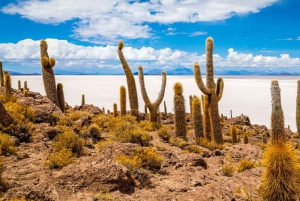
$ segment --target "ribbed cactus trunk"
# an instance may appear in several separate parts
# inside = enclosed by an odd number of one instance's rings
[[[2,65],[2,61],[0,59],[0,83],[2,88],[4,85],[4,78]]]
[[[60,108],[62,112],[65,112],[65,100],[64,96],[63,85],[60,83],[57,84],[57,89],[58,97]]]
[[[146,103],[144,106],[144,113],[147,114],[147,110],[148,110]]]
[[[21,82],[22,81],[18,80],[18,90],[21,90]]]
[[[48,51],[47,53],[48,46],[46,41],[45,40],[41,40],[40,45],[41,60],[42,70],[43,81],[46,94],[47,97],[55,104],[59,107],[59,103],[57,95],[57,91],[56,86],[55,77],[54,73],[53,68],[55,65],[55,59],[53,58],[49,58]]]
[[[186,139],[186,128],[185,111],[185,103],[184,98],[182,94],[183,90],[181,83],[175,83],[174,88],[174,115],[175,131],[175,135],[184,139]]]
[[[113,105],[113,116],[116,117],[118,116],[117,105],[115,102]]]
[[[165,100],[164,102],[164,113],[166,117],[167,115],[167,108]]]
[[[24,81],[24,90],[27,90],[28,92],[27,81]]]
[[[231,132],[232,142],[233,144],[238,142],[237,137],[237,130],[236,125],[232,125],[231,128]]]
[[[297,127],[298,135],[300,135],[300,80],[298,80],[297,85],[297,91],[296,106],[296,123]]]
[[[10,74],[6,71],[4,71],[4,85],[5,89],[6,101],[9,102],[12,94],[11,81],[11,79]]]
[[[142,96],[144,101],[146,105],[149,109],[150,113],[150,122],[157,122],[157,118],[158,114],[157,115],[158,109],[163,99],[165,91],[166,83],[166,74],[164,71],[161,73],[162,77],[162,80],[161,89],[157,98],[155,102],[152,103],[149,98],[145,87],[144,79],[143,68],[140,66],[139,65],[138,71],[139,79],[141,90]]]
[[[126,114],[126,88],[123,86],[121,86],[120,89],[120,110],[121,116],[125,116]]]
[[[284,116],[283,111],[281,105],[281,97],[279,84],[277,80],[272,80],[271,85],[272,108],[271,121],[271,143],[274,144],[283,143],[285,140],[284,119]]]
[[[23,94],[24,92],[24,97],[28,97],[28,91],[26,90],[22,90],[24,91]]]
[[[211,141],[211,130],[210,117],[208,107],[209,109],[208,102],[208,97],[205,95],[203,95],[201,96],[203,108],[203,119],[204,135],[205,139],[208,139],[206,140]]]
[[[192,103],[192,109],[193,113],[192,114],[195,134],[196,138],[200,138],[198,137],[204,138],[203,125],[202,115],[201,108],[201,102],[199,98],[198,97],[194,97]]]
[[[0,123],[4,126],[9,126],[13,121],[12,117],[10,115],[6,110],[1,102],[0,103]]]
[[[216,85],[214,81],[213,66],[213,40],[210,36],[206,41],[206,87],[204,84],[202,80],[200,67],[198,63],[195,63],[194,68],[194,73],[195,79],[199,89],[206,95],[208,96],[208,102],[210,118],[210,122],[212,131],[212,138],[214,142],[218,144],[223,143],[223,139],[222,130],[220,122],[220,118],[219,114],[218,103],[222,96],[224,84],[222,78],[219,78]]]
[[[128,92],[129,96],[129,100],[131,111],[131,115],[136,117],[136,121],[140,121],[138,105],[138,102],[137,91],[134,77],[130,68],[123,54],[122,50],[123,46],[123,42],[121,40],[118,44],[118,55],[121,63],[126,76]]]
[[[85,105],[85,96],[86,95],[82,94],[81,106]]]

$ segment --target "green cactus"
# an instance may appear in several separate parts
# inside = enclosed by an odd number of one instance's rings
[[[11,78],[9,73],[6,71],[4,71],[4,84],[6,97],[6,101],[9,102],[12,94],[11,82]]]
[[[55,59],[53,58],[49,58],[47,50],[48,48],[47,42],[45,40],[41,40],[40,45],[41,60],[42,70],[43,81],[46,94],[47,97],[55,104],[59,107],[59,103],[57,95],[57,91],[56,86],[55,77],[54,73],[53,68],[55,65]],[[25,86],[24,84],[24,88],[25,90]]]
[[[21,82],[22,81],[18,80],[18,90],[21,90]]]
[[[232,125],[231,128],[231,132],[232,142],[233,144],[238,142],[237,137],[237,129],[235,125]]]
[[[244,143],[244,144],[248,144],[248,136],[249,135],[245,134],[243,139]]]
[[[134,77],[130,68],[123,54],[122,50],[123,46],[123,42],[121,41],[119,41],[118,46],[118,55],[124,71],[126,76],[128,90],[130,107],[131,109],[131,115],[136,117],[136,121],[140,121],[138,105],[138,99],[136,86]]]
[[[60,108],[63,113],[65,112],[65,101],[64,96],[63,85],[60,83],[57,84],[57,89],[58,97]]]
[[[192,113],[193,120],[195,133],[196,138],[200,138],[198,137],[204,138],[203,125],[202,115],[201,108],[201,102],[199,98],[198,97],[194,97],[192,103],[192,108],[191,108],[193,112]]]
[[[204,135],[205,139],[208,139],[206,140],[211,141],[211,131],[210,116],[208,108],[209,107],[208,104],[208,96],[204,95],[201,96],[203,108],[203,119]]]
[[[164,102],[164,113],[166,117],[167,115],[167,108],[165,100]]]
[[[86,95],[82,94],[82,99],[81,106],[85,105],[85,96]]]
[[[121,116],[125,116],[126,114],[126,88],[123,86],[121,86],[120,89],[120,110]]]
[[[113,105],[113,116],[116,117],[118,116],[117,105],[115,102]]]
[[[162,82],[161,89],[157,98],[155,102],[152,103],[149,98],[145,87],[143,70],[142,66],[139,66],[138,69],[139,80],[141,89],[142,96],[144,101],[146,105],[149,109],[150,113],[150,122],[157,122],[157,112],[160,105],[163,99],[165,91],[166,83],[166,74],[164,71],[161,73],[162,77]]]
[[[193,96],[191,94],[189,97],[190,109],[190,113],[192,117],[192,108]]]
[[[280,143],[285,140],[284,120],[284,116],[283,111],[281,105],[281,100],[280,89],[279,84],[277,80],[272,80],[271,85],[272,108],[271,121],[271,143],[273,144]]]
[[[213,39],[210,37],[206,39],[206,87],[204,84],[202,80],[200,67],[198,63],[195,63],[194,68],[194,73],[195,79],[199,89],[206,95],[208,96],[208,101],[211,125],[213,141],[218,144],[223,143],[222,129],[221,126],[219,117],[219,113],[218,102],[221,98],[223,93],[224,83],[222,78],[217,79],[217,86],[214,81],[213,62]]]
[[[9,126],[13,121],[12,117],[11,116],[6,110],[1,102],[0,103],[0,123],[4,126]]]
[[[182,94],[183,90],[181,83],[175,83],[174,88],[174,113],[175,133],[177,137],[182,137],[180,138],[186,139],[186,128],[185,109],[185,102],[184,98]]]
[[[300,80],[298,80],[297,85],[297,91],[296,106],[296,123],[297,127],[298,135],[300,135]]]
[[[3,87],[4,87],[4,78],[2,65],[2,61],[0,59],[0,83],[1,85],[0,86]]]

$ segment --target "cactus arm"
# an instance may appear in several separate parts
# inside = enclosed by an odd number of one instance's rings
[[[146,87],[145,89],[144,77],[143,70],[142,66],[139,66],[138,69],[138,74],[141,90],[142,96],[144,101],[148,108],[149,107],[152,105],[150,100],[147,94]]]
[[[49,65],[51,68],[55,66],[56,60],[54,58],[50,58],[49,61]]]
[[[153,103],[158,107],[160,105],[164,97],[166,85],[166,73],[164,70],[161,74],[162,76],[162,80],[161,89],[157,98],[155,102]]]
[[[222,97],[224,86],[224,82],[222,78],[218,78],[217,82],[217,86],[216,90],[217,100],[220,101]]]
[[[200,67],[198,63],[195,63],[194,66],[194,76],[198,87],[205,95],[209,95],[210,94],[210,90],[204,85],[201,75],[201,72]]]

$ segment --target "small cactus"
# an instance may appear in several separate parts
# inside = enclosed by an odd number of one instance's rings
[[[192,108],[193,96],[191,94],[189,97],[190,111],[191,117],[192,115],[192,110],[193,112]]]
[[[105,114],[105,108],[103,106],[102,111],[102,113]]]
[[[42,73],[45,91],[46,91],[46,96],[55,104],[59,107],[59,103],[57,95],[57,91],[56,86],[55,77],[54,73],[53,68],[55,65],[55,59],[53,58],[49,58],[47,50],[48,48],[47,42],[45,40],[41,40],[40,45],[40,49],[41,57]],[[25,86],[24,84],[24,89],[26,89]]]
[[[21,90],[21,82],[22,81],[18,80],[18,90]]]
[[[185,102],[184,98],[182,94],[183,90],[181,83],[175,83],[174,88],[174,113],[175,133],[177,137],[180,137],[184,139],[186,138],[186,129],[185,110]]]
[[[0,59],[0,83],[2,88],[4,85],[4,78],[2,65],[2,61]]]
[[[271,121],[271,144],[280,143],[284,140],[285,140],[284,120],[284,116],[283,111],[281,105],[281,100],[280,89],[279,84],[277,80],[272,80],[271,85],[272,108]]]
[[[82,96],[81,106],[85,105],[85,95],[83,93]]]
[[[1,102],[0,103],[0,123],[4,126],[9,126],[13,121],[12,117],[10,115],[6,110]]]
[[[164,113],[166,117],[167,115],[167,110],[166,101],[164,101]]]
[[[203,108],[203,119],[204,135],[205,139],[208,139],[206,140],[211,141],[211,132],[210,115],[208,109],[208,97],[205,95],[203,95],[201,96]]]
[[[296,120],[297,130],[300,135],[300,80],[298,80],[297,85],[297,91],[296,106]]]
[[[24,97],[28,97],[28,92],[29,91],[25,90],[24,90],[23,94],[24,92]]]
[[[126,114],[126,88],[123,86],[121,86],[120,89],[120,110],[121,116],[125,116]]]
[[[146,105],[149,109],[150,113],[150,122],[157,122],[157,112],[160,105],[163,99],[165,91],[166,83],[166,74],[164,71],[161,73],[162,77],[162,82],[161,89],[157,98],[155,102],[152,103],[149,98],[145,87],[143,70],[142,66],[139,66],[138,71],[139,79],[141,90],[142,96],[144,101]]]
[[[237,129],[235,125],[232,125],[231,128],[231,132],[232,142],[233,144],[238,142],[237,137]]]
[[[24,90],[27,90],[28,92],[27,81],[24,81]]]
[[[199,98],[198,97],[194,97],[192,103],[192,114],[194,127],[195,133],[196,138],[200,138],[198,137],[204,138],[203,125],[202,115],[201,108],[201,102]]]
[[[60,108],[63,113],[65,112],[65,101],[64,96],[63,85],[60,83],[57,84],[57,89],[58,97]]]
[[[249,135],[245,134],[243,140],[244,144],[248,144],[248,136]]]
[[[4,84],[6,97],[6,101],[9,102],[12,94],[11,82],[11,78],[9,73],[6,71],[4,71]]]
[[[118,55],[124,71],[126,76],[128,92],[129,96],[129,100],[131,111],[131,115],[136,117],[136,121],[140,121],[138,106],[138,102],[137,91],[134,77],[130,68],[123,54],[122,49],[124,45],[122,41],[119,41],[118,46]]]
[[[115,102],[113,105],[113,116],[116,117],[118,116],[117,105]]]

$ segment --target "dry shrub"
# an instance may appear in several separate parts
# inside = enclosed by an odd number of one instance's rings
[[[101,114],[99,115],[98,115],[92,119],[92,123],[95,123],[96,124],[101,128],[105,127],[105,125],[110,119],[111,118],[106,115],[102,114]]]
[[[0,155],[4,155],[5,156],[10,155],[15,153],[14,141],[8,137],[10,136],[6,134],[4,134],[0,132]]]
[[[100,193],[99,193],[95,196],[97,200],[98,201],[117,201],[116,197],[115,199],[114,196],[111,195],[107,189],[105,192],[100,191]]]
[[[221,171],[223,176],[232,177],[235,170],[235,166],[231,164],[225,164],[227,165],[223,165],[221,168]]]
[[[163,140],[168,142],[172,135],[172,130],[168,127],[164,125],[157,131],[159,137],[163,139]]]
[[[140,127],[141,127],[147,131],[155,131],[161,128],[161,124],[159,124],[155,122],[144,121],[140,121],[140,124],[139,122]]]
[[[7,190],[7,186],[8,186],[6,181],[2,178],[2,174],[4,170],[3,158],[1,156],[0,159],[0,195],[2,196],[5,191]]]
[[[163,159],[162,160],[162,156],[159,155],[154,148],[150,147],[145,147],[141,148],[138,148],[133,154],[132,152],[130,156],[122,155],[117,158],[117,161],[127,167],[128,169],[133,170],[141,168],[141,167],[147,169],[155,171],[160,169],[161,164]]]
[[[253,161],[249,160],[242,159],[239,163],[238,166],[238,172],[242,172],[248,169],[251,169],[255,167],[255,163]]]
[[[186,148],[189,153],[194,153],[198,154],[203,155],[203,149],[200,147],[196,145],[191,145]]]
[[[213,150],[218,149],[222,150],[220,149],[223,149],[223,145],[214,143],[215,142],[211,142],[204,138],[197,138],[196,143],[196,144],[206,148],[212,151]]]
[[[101,138],[101,134],[102,130],[98,125],[94,123],[95,124],[91,124],[88,129],[87,132],[89,137],[93,137],[91,138],[98,140]]]
[[[85,111],[77,111],[79,110],[74,111],[67,110],[64,114],[59,116],[57,124],[63,126],[69,126],[69,127],[73,126],[76,121],[85,116],[91,118],[92,116],[89,112]]]
[[[187,143],[184,139],[177,137],[171,137],[169,140],[169,142],[170,144],[178,147],[182,149],[187,145]]]
[[[58,151],[55,152],[49,156],[47,161],[45,162],[46,166],[50,168],[51,169],[60,169],[69,164],[75,163],[76,162],[76,158],[74,157],[72,151],[69,149],[63,148]]]
[[[5,201],[30,201],[26,199],[24,195],[23,197],[19,198],[13,198]]]

